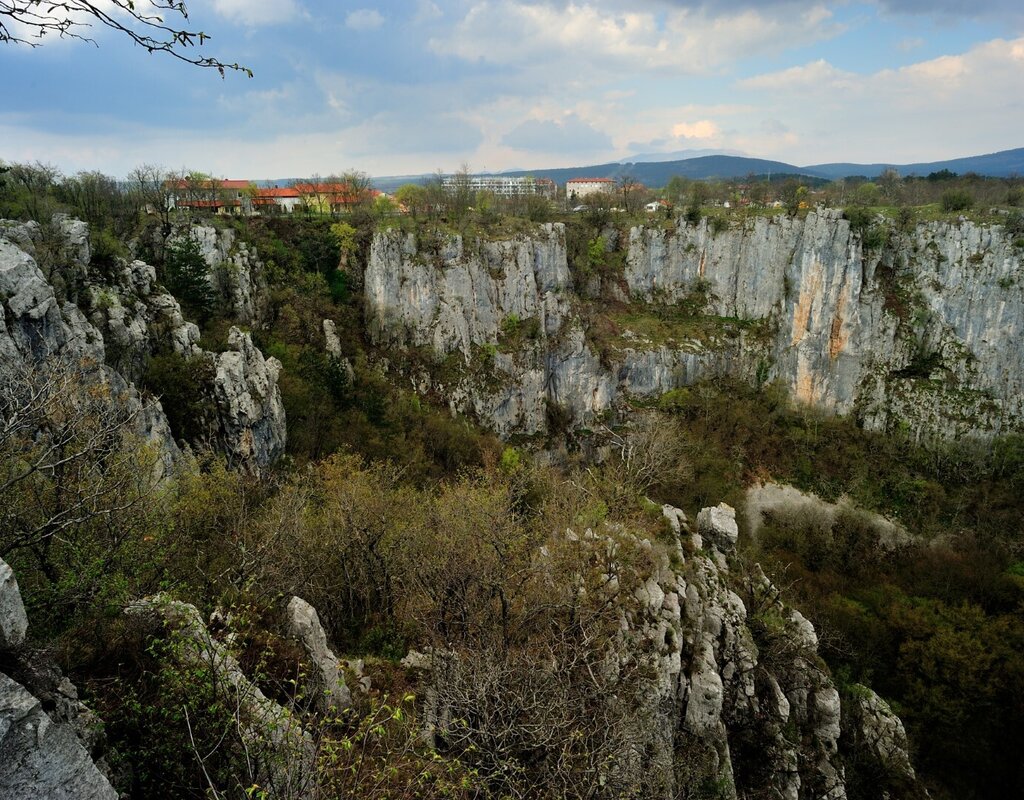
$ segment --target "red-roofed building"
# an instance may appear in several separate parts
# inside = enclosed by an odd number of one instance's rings
[[[347,211],[362,203],[369,202],[381,195],[380,191],[370,188],[358,189],[345,182],[318,183],[301,182],[294,184],[294,189],[299,193],[301,203],[320,213],[337,213]]]
[[[292,213],[302,205],[320,213],[337,213],[351,210],[356,205],[376,199],[382,193],[374,188],[356,189],[344,182],[299,182],[287,187],[262,187],[245,180],[196,179],[185,178],[166,182],[172,208],[201,210],[221,214]]]
[[[294,187],[257,187],[252,202],[254,210],[258,213],[292,213],[302,202],[301,193]]]
[[[203,210],[221,214],[251,213],[251,182],[243,180],[228,180],[186,177],[165,183],[168,190],[171,208]]]

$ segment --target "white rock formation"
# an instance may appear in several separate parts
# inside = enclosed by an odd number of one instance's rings
[[[680,303],[700,288],[708,297],[706,312],[722,332],[658,343],[626,331],[602,362],[589,339],[568,267],[562,225],[540,226],[536,234],[503,241],[465,241],[458,235],[432,242],[429,249],[412,234],[385,231],[375,237],[365,275],[365,309],[370,338],[386,346],[428,348],[438,363],[414,381],[437,391],[505,436],[546,430],[546,408],[557,405],[576,425],[585,425],[633,397],[649,397],[714,376],[729,375],[754,383],[781,379],[796,400],[841,413],[854,413],[870,429],[906,426],[916,436],[990,435],[1023,425],[1024,404],[1024,288],[1020,250],[999,225],[922,223],[908,233],[893,231],[886,246],[869,251],[837,210],[819,210],[800,217],[754,217],[716,233],[705,219],[696,225],[679,220],[674,230],[640,227],[630,231],[623,282],[633,303]],[[532,320],[534,338],[514,340],[508,336],[508,320]]]
[[[217,406],[217,440],[235,465],[259,471],[272,463],[283,454],[286,440],[285,415],[277,380],[281,364],[275,359],[265,359],[247,334],[232,328],[226,353],[210,354],[199,348],[199,327],[185,320],[176,299],[159,288],[154,268],[141,261],[118,261],[99,270],[89,264],[88,229],[82,222],[59,216],[53,224],[66,234],[66,266],[53,270],[79,286],[78,304],[58,301],[52,282],[43,274],[31,253],[41,228],[37,223],[0,223],[0,347],[0,385],[23,369],[55,359],[81,370],[85,377],[109,385],[113,396],[133,409],[140,434],[160,449],[164,473],[169,473],[178,452],[159,400],[142,398],[133,385],[140,380],[150,357],[158,353],[174,353],[185,358],[206,358],[211,360],[216,377],[209,390]],[[212,240],[236,253],[249,252],[217,235]]]
[[[215,374],[214,391],[220,423],[220,440],[224,450],[235,463],[257,469],[271,464],[283,454],[286,442],[286,428],[285,411],[277,381],[281,366],[280,362],[272,357],[267,360],[252,342],[251,336],[232,326],[228,338],[228,350],[214,356]]]
[[[345,683],[345,679],[338,659],[328,646],[326,636],[316,611],[309,603],[293,595],[287,606],[287,630],[302,646],[314,670],[311,683],[316,694],[315,706],[321,713],[336,716],[352,706],[351,693]]]

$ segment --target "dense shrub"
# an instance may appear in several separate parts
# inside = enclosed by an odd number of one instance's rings
[[[968,191],[960,189],[945,191],[941,197],[940,206],[944,212],[955,212],[967,210],[973,206],[974,202],[974,198]]]

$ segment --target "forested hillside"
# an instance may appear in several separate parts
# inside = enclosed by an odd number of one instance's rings
[[[991,798],[1015,796],[1021,783],[1024,704],[1024,439],[1021,432],[1024,225],[1014,207],[867,206],[809,208],[796,193],[789,209],[703,207],[699,190],[675,212],[558,211],[546,204],[405,192],[404,211],[367,201],[339,214],[215,217],[165,206],[159,181],[122,183],[19,166],[0,175],[0,688],[13,721],[0,746],[0,795],[101,797],[428,798]]]

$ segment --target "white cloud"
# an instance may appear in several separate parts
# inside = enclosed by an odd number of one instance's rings
[[[684,122],[675,124],[672,129],[672,135],[675,137],[684,137],[690,139],[710,139],[719,135],[720,130],[717,124],[711,120],[704,119],[693,122]]]
[[[385,18],[379,12],[374,9],[364,9],[355,10],[351,12],[346,16],[345,23],[348,28],[358,31],[365,31],[377,29],[384,24]]]
[[[1024,103],[1020,91],[1020,77],[1024,68],[1024,38],[1013,40],[997,39],[982,43],[960,54],[945,55],[905,66],[864,74],[840,70],[823,59],[737,82],[738,88],[768,95],[773,116],[783,119],[792,131],[784,137],[747,137],[744,149],[764,152],[773,146],[780,155],[793,154],[797,136],[803,161],[834,159],[839,152],[843,160],[927,161],[1018,146],[1006,134],[1024,127]]]
[[[761,75],[739,81],[736,85],[743,89],[777,91],[828,90],[849,89],[860,83],[861,77],[856,74],[839,70],[822,58],[806,65],[796,66],[776,72]]]
[[[304,12],[295,0],[212,0],[213,7],[216,12],[227,19],[249,26],[258,26],[274,24],[291,20],[295,18],[304,16]]]
[[[437,4],[431,0],[418,0],[416,13],[413,18],[414,24],[420,24],[441,18],[443,14],[441,10]]]
[[[661,15],[650,11],[617,12],[586,4],[570,3],[562,7],[511,0],[486,0],[473,6],[448,36],[432,39],[430,45],[438,54],[452,54],[467,61],[548,68],[555,62],[567,68],[566,74],[579,74],[582,67],[604,73],[624,69],[657,70],[683,74],[704,74],[740,57],[773,52],[833,36],[841,30],[823,4],[774,14],[748,8],[717,16],[703,10],[675,9]]]

